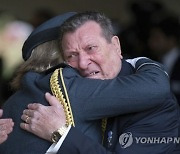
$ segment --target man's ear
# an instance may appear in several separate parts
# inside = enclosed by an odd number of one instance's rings
[[[115,51],[117,51],[119,56],[120,56],[121,60],[123,58],[121,52],[121,48],[120,41],[118,37],[119,36],[113,36],[111,40],[112,42],[113,48],[114,46]]]

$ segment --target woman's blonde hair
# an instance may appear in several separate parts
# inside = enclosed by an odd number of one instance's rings
[[[58,46],[58,41],[56,40],[51,40],[53,41],[46,42],[40,45],[33,49],[32,53],[29,59],[21,64],[19,68],[16,73],[16,76],[11,83],[11,87],[15,90],[18,90],[21,86],[21,80],[23,76],[26,72],[32,71],[40,73],[45,71],[50,68],[62,62],[63,62],[62,56],[60,50]]]

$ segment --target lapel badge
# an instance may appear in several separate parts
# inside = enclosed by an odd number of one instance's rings
[[[112,141],[113,133],[114,132],[110,131],[108,133],[107,143],[108,141],[108,147],[112,146]]]

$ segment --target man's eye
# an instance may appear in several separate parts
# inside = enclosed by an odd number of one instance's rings
[[[88,50],[92,50],[94,48],[92,46],[88,48]]]
[[[67,55],[67,59],[65,59],[69,62],[74,62],[78,60],[78,55],[76,54],[69,54],[71,55]]]
[[[72,54],[73,55],[68,55],[68,59],[70,59],[76,57],[76,55]]]
[[[96,50],[97,46],[89,46],[88,49],[90,51]]]

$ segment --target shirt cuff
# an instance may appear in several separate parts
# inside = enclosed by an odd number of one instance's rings
[[[62,144],[65,139],[71,128],[71,125],[69,125],[66,131],[57,143],[53,143],[46,152],[45,154],[56,154],[60,148]]]

